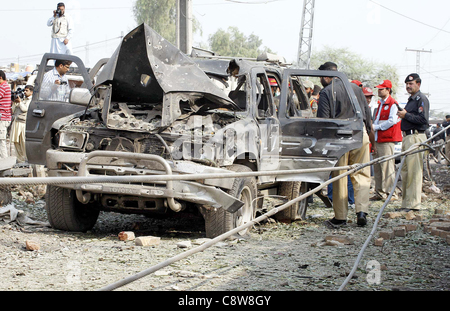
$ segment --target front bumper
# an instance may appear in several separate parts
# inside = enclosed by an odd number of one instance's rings
[[[153,155],[119,152],[97,151],[90,153],[65,152],[58,150],[48,150],[46,155],[48,172],[50,177],[78,176],[88,177],[93,176],[128,176],[198,174],[221,174],[225,176],[231,172],[222,168],[210,167],[189,161],[168,161],[158,156]],[[222,178],[218,179],[208,179],[197,181],[155,181],[135,183],[120,183],[116,182],[106,183],[62,184],[57,186],[76,190],[78,200],[83,203],[89,203],[92,194],[99,194],[161,200],[166,200],[170,208],[175,211],[181,211],[181,206],[178,201],[184,201],[202,205],[207,208],[223,208],[230,212],[235,212],[243,205],[241,201],[227,194],[223,189],[231,189],[235,178]]]

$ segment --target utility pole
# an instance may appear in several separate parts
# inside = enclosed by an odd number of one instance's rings
[[[416,52],[416,73],[419,74],[420,74],[420,64],[421,54],[419,53],[432,53],[432,50],[423,50],[425,49],[420,50],[414,49],[410,49],[406,48],[406,51],[411,52]]]
[[[178,48],[185,54],[190,55],[192,51],[192,40],[193,42],[192,35],[193,31],[192,30],[192,0],[177,0],[177,12],[176,35],[176,43]]]
[[[298,64],[299,68],[304,69],[310,69],[310,65],[312,48],[312,44],[314,23],[314,16],[315,0],[304,0],[303,8],[302,21],[300,32],[300,36],[298,54]]]

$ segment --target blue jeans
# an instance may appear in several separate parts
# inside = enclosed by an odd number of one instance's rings
[[[355,204],[354,196],[354,192],[353,185],[351,181],[350,176],[348,176],[348,200],[349,204]],[[333,193],[332,183],[328,185],[328,190],[327,188],[328,193],[328,197],[332,203],[332,191]]]

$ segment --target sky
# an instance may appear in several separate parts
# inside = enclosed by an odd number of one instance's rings
[[[346,48],[360,55],[365,59],[390,64],[396,67],[404,86],[404,79],[411,73],[418,72],[422,78],[422,92],[429,94],[431,109],[450,113],[450,99],[447,99],[447,89],[450,79],[450,1],[436,0],[421,1],[417,0],[338,0],[316,0],[314,16],[313,51],[319,51],[326,45],[335,48]],[[297,57],[303,4],[303,0],[193,0],[193,14],[202,27],[202,35],[198,34],[194,36],[194,46],[200,43],[207,44],[209,36],[219,29],[225,30],[231,26],[235,26],[247,36],[253,33],[262,39],[263,44],[290,61],[295,61]],[[75,33],[72,44],[76,55],[82,59],[91,68],[99,59],[111,56],[119,44],[121,35],[125,35],[137,26],[132,9],[136,0],[65,0],[66,12],[72,16],[75,24]],[[0,57],[0,65],[15,63],[35,65],[39,63],[42,55],[50,50],[50,28],[46,24],[58,2],[47,0],[23,0],[19,2],[11,1],[1,1],[0,14],[4,27],[0,35],[1,48]],[[396,97],[400,102],[405,103],[408,97],[405,89],[401,88]],[[420,65],[417,71],[417,53],[405,49],[432,51],[429,53],[420,53]]]

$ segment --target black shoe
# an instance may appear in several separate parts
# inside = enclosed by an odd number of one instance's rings
[[[357,225],[360,226],[365,226],[367,224],[367,220],[366,218],[367,214],[363,212],[359,212],[355,215],[357,215]]]
[[[347,225],[347,221],[345,220],[338,220],[334,218],[329,220],[328,220],[324,222],[324,225],[330,229],[337,229],[339,228]]]

